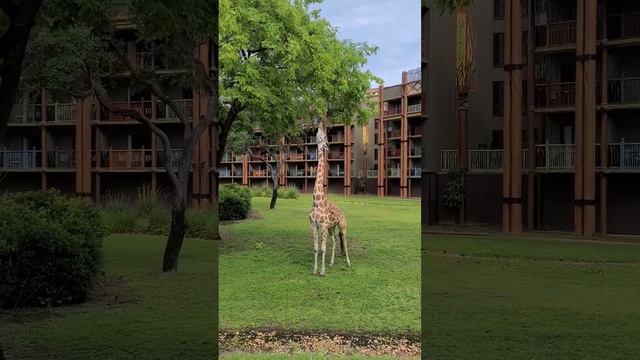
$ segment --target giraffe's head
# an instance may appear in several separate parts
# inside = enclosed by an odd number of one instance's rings
[[[318,126],[318,130],[316,138],[319,153],[320,152],[324,152],[322,151],[328,150],[329,146],[328,145],[328,141],[325,128],[322,122],[319,122]]]

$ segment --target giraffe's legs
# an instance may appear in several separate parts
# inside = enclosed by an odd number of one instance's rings
[[[351,265],[348,253],[347,239],[346,230],[346,225],[344,228],[340,229],[340,235],[342,240],[344,244],[344,250],[346,257],[347,266],[350,267]]]
[[[334,266],[335,259],[336,241],[336,234],[335,229],[331,232],[332,246],[332,255],[331,259],[330,266]]]
[[[311,223],[314,245],[314,262],[312,275],[316,275],[318,270],[318,254],[319,246],[318,242],[319,242],[317,225],[316,225],[314,221],[312,219]]]
[[[322,263],[320,272],[320,276],[324,276],[325,274],[325,258],[327,241],[329,229],[325,228],[326,229],[322,229],[322,240],[321,244],[322,256]]]

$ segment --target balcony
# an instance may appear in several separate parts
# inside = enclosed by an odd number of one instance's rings
[[[74,123],[76,120],[78,104],[74,103],[56,103],[52,104],[47,104],[47,121],[55,123]]]
[[[74,169],[76,164],[75,163],[75,150],[57,150],[53,151],[48,151],[47,158],[47,164],[48,168],[61,169]]]
[[[9,124],[35,124],[41,122],[41,105],[35,104],[20,104],[14,106],[13,110],[9,119]]]
[[[9,150],[5,149],[0,151],[0,169],[9,170],[32,170],[39,169],[42,165],[42,152],[39,150]]]
[[[329,152],[328,159],[331,160],[344,160],[345,155],[344,152]]]
[[[316,138],[315,136],[308,136],[304,138],[305,144],[315,144],[317,143]]]
[[[416,178],[417,178],[421,177],[422,171],[421,173],[421,168],[417,167],[416,167],[409,169],[409,177]]]
[[[536,47],[546,47],[563,46],[574,45],[576,42],[576,20],[569,20],[571,21],[551,22],[546,25],[536,26],[535,33],[535,40]]]
[[[458,150],[442,150],[440,154],[440,167],[441,171],[447,172],[458,168]]]
[[[422,128],[417,126],[415,127],[410,127],[409,132],[409,136],[421,136],[422,134]]]
[[[231,169],[221,169],[219,172],[219,177],[224,178],[232,177],[232,173]]]
[[[154,57],[152,52],[148,51],[140,51],[135,53],[135,63],[137,68],[140,69],[152,69],[154,66]]]
[[[400,105],[396,105],[398,106],[389,106],[383,113],[384,116],[390,116],[397,115],[402,113],[402,110]]]
[[[293,177],[303,177],[305,176],[305,172],[303,168],[289,168],[288,171],[288,176]]]
[[[344,169],[340,168],[329,168],[329,169],[328,173],[330,177],[339,177],[344,176]]]
[[[535,97],[536,103],[536,107],[547,108],[554,108],[571,107],[575,105],[575,82],[568,82],[566,83],[561,83],[539,84],[536,85],[536,92]]]
[[[636,39],[640,38],[640,12],[633,12],[631,13],[625,13],[609,16],[607,25],[608,31],[608,40],[623,40]]]
[[[623,170],[640,169],[640,143],[625,143],[623,139],[621,142],[609,144],[608,151],[609,155],[608,162],[608,166],[610,169]]]
[[[253,177],[267,177],[268,175],[268,171],[265,169],[254,169],[250,170],[250,176]]]
[[[391,178],[395,178],[400,177],[400,168],[390,168],[388,169],[387,170],[387,176]]]
[[[401,131],[402,130],[398,129],[387,130],[387,138],[391,139],[400,138],[401,138]]]
[[[152,167],[152,150],[146,149],[115,150],[113,149],[101,151],[101,167],[107,169],[120,170],[124,170],[147,169]]]
[[[418,104],[408,105],[408,110],[407,108],[408,113],[414,113],[421,112],[421,105],[419,102]]]
[[[543,144],[535,146],[536,156],[535,154],[536,160],[535,165],[536,169],[553,170],[566,170],[573,169],[575,164],[575,144]]]
[[[183,149],[172,149],[170,150],[172,157],[172,165],[175,171],[183,162]],[[161,168],[165,168],[166,160],[165,150],[157,150],[157,167]]]
[[[400,157],[401,155],[401,149],[387,149],[387,151],[386,153],[388,158]]]
[[[153,101],[113,101],[112,104],[115,107],[120,108],[137,110],[150,119],[152,118],[152,113]],[[100,104],[93,104],[92,115],[92,120],[99,121],[121,122],[126,121],[136,121],[126,116],[115,115],[110,112]]]
[[[378,174],[378,170],[376,169],[369,169],[371,170],[367,170],[367,177],[372,178],[377,178]]]
[[[503,166],[503,157],[504,151],[501,149],[497,150],[482,149],[478,150],[469,150],[469,171],[501,171]]]
[[[304,161],[305,159],[305,154],[303,153],[292,153],[290,154],[289,155],[289,161]]]
[[[624,78],[612,79],[609,82],[609,103],[614,104],[636,104],[640,103],[640,77],[632,78],[634,77]]]
[[[420,147],[415,147],[410,149],[410,156],[413,157],[421,157],[422,155],[422,148]]]
[[[307,152],[307,157],[306,159],[310,161],[316,161],[318,160],[316,152],[309,152],[308,154]]]
[[[157,119],[161,121],[180,120],[176,114],[171,107],[164,103],[158,100],[157,105]],[[179,100],[173,100],[176,105],[180,109],[187,120],[191,120],[193,115],[193,100],[189,99],[181,99]]]
[[[328,137],[328,142],[331,143],[342,143],[344,142],[344,138],[343,134],[339,133],[340,134],[330,135]]]

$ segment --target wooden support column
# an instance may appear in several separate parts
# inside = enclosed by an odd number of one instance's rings
[[[600,234],[605,236],[608,232],[607,219],[608,214],[607,197],[607,192],[608,188],[607,183],[608,153],[609,140],[608,136],[609,125],[608,102],[608,60],[609,52],[607,44],[607,30],[608,26],[607,19],[607,7],[605,3],[603,18],[603,27],[602,52],[601,87],[602,85],[601,114],[600,163],[602,170],[600,174]]]
[[[386,149],[385,144],[385,133],[384,110],[384,88],[381,84],[379,87],[379,101],[378,136],[378,167],[377,188],[377,192],[378,196],[383,197],[385,196],[385,180],[386,176],[385,161],[385,153]]]
[[[249,159],[249,155],[247,154],[243,154],[242,157],[242,185],[245,186],[249,186],[249,163],[248,165]]]
[[[575,178],[575,234],[585,236],[593,236],[596,231],[596,222],[595,179],[596,111],[596,44],[597,0],[577,0],[576,75],[576,116],[575,139],[576,155]]]
[[[351,137],[352,139],[351,129],[350,125],[345,124],[344,129],[345,138],[344,149],[344,195],[346,196],[351,195],[351,187],[352,179],[351,175],[352,167],[352,158],[351,154],[352,148],[352,144]]]
[[[535,6],[534,1],[528,1],[528,38],[527,61],[527,143],[528,161],[526,165],[528,170],[527,181],[527,230],[532,231],[535,227],[535,207],[536,205],[535,188],[536,177],[535,170],[535,98]]]
[[[408,133],[407,129],[408,125],[407,115],[408,107],[408,73],[404,70],[402,73],[401,100],[401,113],[400,144],[400,195],[402,199],[408,197]]]
[[[101,200],[101,185],[100,187],[101,174],[100,170],[101,166],[101,154],[102,142],[100,129],[99,125],[96,125],[94,135],[95,133],[95,151],[96,157],[95,178],[94,191],[93,198],[96,204],[100,204]],[[100,119],[100,117],[97,118]]]
[[[507,232],[522,233],[522,103],[522,13],[520,0],[507,0],[505,4],[505,77],[503,134],[504,144],[503,167],[503,230]]]
[[[41,181],[41,188],[43,191],[47,190],[48,185],[47,182],[47,175],[46,170],[48,167],[48,133],[46,125],[47,121],[47,107],[46,90],[42,88],[41,95],[41,122],[40,126],[41,130],[41,162],[42,166]]]
[[[91,185],[91,98],[86,97],[79,100],[78,104],[76,120],[76,137],[75,141],[76,165],[76,192],[79,196],[86,197],[91,197],[92,186]]]

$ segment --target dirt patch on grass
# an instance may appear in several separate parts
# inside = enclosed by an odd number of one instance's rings
[[[240,222],[251,220],[258,220],[262,219],[261,215],[256,211],[254,210],[250,210],[248,214],[246,219],[238,220],[224,220],[220,221],[220,225],[228,225]]]
[[[303,352],[336,355],[391,356],[400,357],[420,357],[420,341],[418,335],[410,334],[375,334],[336,332],[304,331],[298,332],[273,329],[248,329],[246,330],[221,330],[219,334],[219,344],[222,351],[237,351],[254,353],[258,352],[287,353]]]

